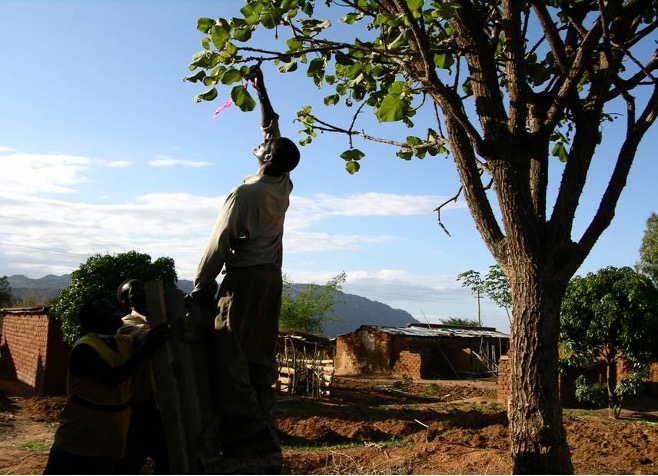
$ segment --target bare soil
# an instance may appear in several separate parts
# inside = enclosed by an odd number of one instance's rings
[[[416,382],[387,379],[336,378],[332,394],[319,400],[297,397],[282,397],[278,404],[277,413],[284,450],[285,471],[290,474],[511,474],[511,465],[507,416],[504,407],[496,401],[496,383],[492,380],[445,381],[440,380]],[[657,474],[658,467],[658,399],[642,398],[629,403],[617,421],[609,418],[605,409],[595,410],[565,409],[564,420],[576,474]],[[46,462],[58,415],[64,403],[64,396],[38,396],[24,385],[0,380],[0,474],[41,474]]]

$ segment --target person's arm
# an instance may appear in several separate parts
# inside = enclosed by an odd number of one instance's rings
[[[148,355],[154,351],[157,346],[163,342],[167,332],[168,325],[161,325],[148,332],[142,343],[133,352],[130,357],[116,367],[112,367],[90,346],[86,344],[81,344],[75,347],[71,354],[69,364],[71,373],[78,377],[87,377],[111,387],[115,387],[127,379],[145,359]]]
[[[279,137],[280,135],[278,128],[278,116],[273,109],[265,85],[262,71],[258,65],[251,68],[253,75],[252,80],[251,80],[259,100],[261,112],[261,127],[266,137]]]
[[[205,288],[209,285],[212,286],[223,267],[230,253],[231,244],[237,235],[235,228],[237,219],[236,216],[238,212],[237,207],[237,187],[229,195],[226,199],[219,213],[203,254],[198,264],[193,282],[195,292]]]

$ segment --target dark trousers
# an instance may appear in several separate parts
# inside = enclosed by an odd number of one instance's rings
[[[140,474],[148,456],[153,460],[154,466],[153,474],[169,474],[169,463],[164,428],[159,408],[149,404],[143,405],[135,404],[131,410],[131,419],[127,439],[125,458],[117,469],[117,474]]]
[[[229,269],[222,282],[219,293],[218,312],[215,322],[216,345],[220,391],[220,404],[222,416],[222,441],[235,442],[249,437],[274,424],[274,394],[272,388],[278,377],[278,369],[276,361],[276,350],[278,338],[278,327],[281,305],[282,283],[281,271],[271,266],[253,266],[255,267]]]
[[[72,475],[88,475],[117,474],[117,470],[120,460],[107,457],[91,457],[72,454],[54,444],[51,448],[46,466],[43,474]]]

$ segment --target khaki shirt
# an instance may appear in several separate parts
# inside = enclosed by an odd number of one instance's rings
[[[200,289],[214,281],[224,267],[246,267],[267,264],[272,264],[280,267],[282,263],[282,242],[285,214],[289,205],[289,198],[293,185],[287,173],[280,177],[275,177],[260,173],[246,177],[242,184],[234,188],[228,196],[219,214],[205,251],[199,263],[194,281],[195,289]],[[262,128],[264,140],[280,137],[277,115],[268,126]]]
[[[125,334],[135,335],[142,337],[147,333],[150,328],[150,326],[145,316],[142,315],[133,309],[130,314],[128,314],[122,318],[123,324],[116,333]]]

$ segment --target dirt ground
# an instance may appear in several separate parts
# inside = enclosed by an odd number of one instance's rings
[[[284,449],[285,472],[289,474],[511,474],[506,410],[496,401],[496,383],[488,380],[411,382],[399,380],[336,378],[331,394],[318,401],[300,397],[282,397],[278,403],[277,412]],[[641,399],[624,409],[619,420],[608,419],[607,410],[584,410],[566,409],[564,419],[576,474],[657,474],[658,467],[658,400]],[[0,380],[0,474],[42,474],[59,413],[65,398],[34,395],[29,388],[19,384]]]

